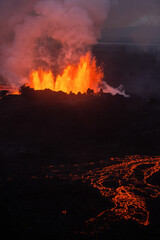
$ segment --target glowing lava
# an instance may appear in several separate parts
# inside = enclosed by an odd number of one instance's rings
[[[69,179],[73,181],[78,181],[82,180],[84,183],[91,184],[91,186],[99,190],[100,194],[107,199],[109,199],[113,204],[113,208],[107,208],[102,212],[98,213],[100,214],[86,221],[87,225],[93,224],[94,222],[98,225],[98,221],[100,224],[104,221],[114,221],[123,219],[135,221],[139,224],[146,226],[149,224],[149,212],[147,202],[152,199],[160,197],[160,189],[159,184],[155,185],[151,184],[149,180],[151,176],[160,171],[160,156],[155,157],[143,156],[129,156],[123,159],[117,158],[111,158],[110,161],[102,161],[98,163],[98,168],[95,163],[86,163],[64,166],[66,165],[56,166],[49,166],[52,172],[45,177],[52,179],[56,176],[61,180],[65,180]]]
[[[101,68],[96,66],[96,59],[92,57],[90,52],[89,51],[86,55],[81,57],[78,65],[70,65],[65,68],[62,74],[55,77],[50,69],[50,71],[45,71],[41,69],[32,71],[30,75],[30,80],[28,85],[36,90],[39,90],[50,89],[54,91],[62,91],[68,93],[72,92],[76,94],[79,92],[83,93],[87,92],[88,88],[93,89],[96,93],[98,90],[98,85],[102,80],[104,76],[103,72]]]

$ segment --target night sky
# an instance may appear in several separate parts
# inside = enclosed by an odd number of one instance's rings
[[[102,41],[107,42],[120,42],[125,43],[130,42],[144,44],[160,44],[160,1],[158,0],[112,0],[112,3],[110,13],[104,28],[102,37]]]

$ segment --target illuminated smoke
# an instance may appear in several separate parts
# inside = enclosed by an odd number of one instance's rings
[[[19,87],[27,81],[29,71],[40,65],[46,68],[51,68],[57,70],[62,70],[67,64],[76,62],[84,52],[97,42],[101,35],[102,26],[107,17],[109,9],[109,0],[91,0],[87,1],[83,0],[68,0],[62,1],[50,0],[36,1],[30,9],[30,11],[25,14],[24,18],[21,18],[21,23],[15,24],[14,29],[14,39],[8,44],[1,46],[1,50],[2,54],[1,59],[1,67],[0,71],[2,76],[10,82],[13,86]],[[11,21],[15,20],[16,19],[11,19]]]
[[[52,69],[55,76],[62,73],[63,70],[70,64],[74,64],[79,62],[81,56],[91,49],[92,46],[97,43],[101,36],[101,31],[109,13],[110,5],[110,0],[60,0],[53,0],[29,1],[28,4],[24,1],[24,8],[20,0],[19,13],[17,13],[10,16],[9,20],[12,36],[8,37],[8,41],[0,41],[1,44],[0,73],[8,84],[10,84],[14,89],[19,87],[28,82],[28,78],[31,71],[40,67],[46,70]],[[104,91],[109,92],[115,95],[115,92],[124,95],[123,92],[108,86],[107,84],[103,83]],[[6,2],[7,7],[11,6],[11,2]]]
[[[104,93],[112,93],[110,94],[114,95],[118,94],[128,98],[129,97],[131,96],[127,95],[124,89],[123,85],[118,86],[120,87],[114,88],[106,83],[105,81],[102,81],[100,85],[100,86],[103,90]]]

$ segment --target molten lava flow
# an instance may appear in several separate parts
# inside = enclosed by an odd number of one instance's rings
[[[83,93],[87,92],[88,88],[93,89],[96,93],[98,90],[98,84],[102,81],[103,77],[103,72],[101,68],[96,66],[96,62],[95,58],[92,58],[90,53],[89,51],[86,55],[81,57],[80,59],[80,63],[77,65],[70,65],[65,68],[62,74],[55,77],[51,71],[45,71],[41,69],[32,71],[30,78],[29,85],[30,87],[36,89],[34,90],[39,90],[50,89],[54,91],[62,91],[68,93],[72,92],[76,94],[79,92]]]
[[[79,181],[81,180],[85,183],[90,183],[94,188],[98,189],[102,196],[107,197],[105,198],[110,200],[114,206],[102,212],[97,216],[88,220],[86,224],[91,224],[100,222],[100,224],[104,221],[109,221],[122,219],[134,221],[142,225],[147,226],[149,223],[149,211],[146,202],[153,198],[160,197],[160,188],[157,183],[157,185],[152,185],[149,180],[152,175],[160,171],[160,156],[154,157],[129,156],[123,159],[117,158],[113,158],[108,161],[102,161],[98,163],[89,163],[70,165],[50,166],[51,172],[45,177],[53,179],[55,176],[61,180],[65,180],[69,179],[73,181]]]
[[[134,156],[130,156],[123,159],[111,159],[116,162],[113,165],[91,171],[86,176],[88,180],[90,180],[92,186],[98,189],[102,195],[111,200],[115,205],[110,211],[114,212],[118,217],[123,218],[127,220],[133,220],[140,224],[145,225],[145,226],[149,224],[149,212],[147,208],[146,203],[147,198],[154,198],[160,196],[160,190],[159,186],[151,185],[147,181],[152,175],[160,170],[160,157],[146,157]],[[108,210],[101,213],[98,217],[102,218],[109,211]],[[120,163],[116,163],[117,160]],[[93,219],[96,220],[96,218]]]
[[[6,95],[10,93],[10,94],[15,95],[20,95],[19,91],[15,88],[11,87],[13,86],[4,85],[0,85],[0,91],[8,91],[8,93],[6,93]]]

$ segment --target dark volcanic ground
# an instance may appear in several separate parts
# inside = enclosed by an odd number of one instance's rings
[[[100,96],[67,94],[63,93],[55,93],[49,90],[41,91],[35,91],[25,88],[21,96],[7,96],[0,100],[0,151],[1,161],[0,204],[2,224],[1,229],[9,239],[16,239],[33,237],[37,239],[105,239],[109,237],[113,239],[134,239],[138,236],[147,239],[156,239],[160,236],[159,227],[159,198],[153,199],[148,191],[138,193],[146,199],[147,207],[150,213],[150,225],[144,226],[131,219],[126,220],[108,212],[105,218],[91,221],[88,225],[87,221],[95,217],[107,209],[112,209],[114,205],[110,198],[102,196],[99,190],[91,185],[89,174],[100,165],[100,161],[106,161],[103,166],[114,165],[122,160],[109,161],[109,157],[122,157],[128,155],[160,155],[159,145],[160,133],[160,104],[157,100],[144,101],[137,98],[125,98],[121,96],[112,96],[106,93]],[[150,178],[150,182],[158,187],[160,178],[158,172]],[[116,190],[117,186],[115,181],[112,177],[113,172],[108,184]],[[141,175],[135,171],[136,179],[141,179]],[[125,181],[123,187],[132,184]],[[147,210],[143,210],[145,216]],[[76,166],[76,170],[71,167]],[[117,177],[121,179],[121,174]]]
[[[72,94],[68,95],[64,93],[54,93],[49,90],[35,92],[27,88],[22,96],[7,96],[0,101],[0,110],[1,114],[0,118],[1,144],[1,156],[7,158],[16,156],[16,158],[26,157],[47,158],[54,157],[56,161],[63,161],[84,162],[102,158],[109,154],[114,155],[120,154],[124,155],[129,154],[159,154],[160,114],[160,103],[155,100],[144,101],[134,98],[125,98],[122,96],[112,96],[108,94],[102,94],[102,96],[76,95]]]
[[[159,239],[160,233],[160,221],[159,217],[160,209],[160,190],[159,186],[160,180],[159,170],[160,166],[159,157],[154,160],[150,156],[160,155],[160,123],[159,78],[160,74],[159,62],[160,50],[153,47],[149,50],[143,52],[142,49],[133,49],[123,46],[106,46],[98,45],[92,50],[100,63],[104,62],[104,69],[107,82],[115,87],[123,84],[127,93],[131,94],[130,98],[105,94],[99,96],[79,95],[60,93],[54,93],[48,90],[35,92],[29,89],[24,89],[23,94],[19,96],[7,96],[0,100],[0,158],[1,164],[0,173],[0,192],[1,234],[5,233],[5,238],[12,239],[53,239],[57,240],[86,239],[121,239],[125,240],[138,238],[147,239]],[[115,209],[115,200],[119,201]],[[122,212],[127,205],[126,213]],[[150,224],[146,224],[148,216]]]

